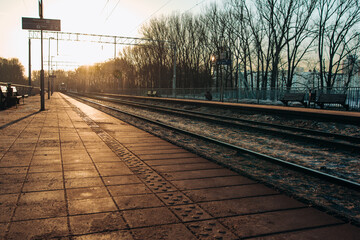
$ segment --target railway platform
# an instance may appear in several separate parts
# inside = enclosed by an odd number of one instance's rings
[[[360,228],[345,222],[341,219],[298,201],[277,191],[209,161],[60,93],[54,93],[50,100],[46,100],[46,111],[38,111],[40,105],[38,96],[29,98],[26,103],[0,112],[0,239],[195,239],[358,239],[360,235]]]
[[[330,121],[334,120],[339,122],[358,125],[360,124],[360,112],[350,111],[346,111],[343,109],[339,110],[338,108],[334,110],[328,109],[323,109],[311,107],[295,106],[271,105],[260,104],[240,103],[223,102],[202,100],[173,98],[159,97],[143,97],[126,95],[108,94],[104,94],[102,95],[115,96],[121,96],[122,98],[137,99],[146,99],[154,101],[167,102],[174,104],[188,104],[193,106],[195,105],[209,107],[232,109],[239,111],[250,112],[258,112],[279,115],[283,115],[287,117],[291,116],[303,118],[308,118],[320,120]]]

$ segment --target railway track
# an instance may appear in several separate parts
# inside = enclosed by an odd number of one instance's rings
[[[162,127],[168,129],[200,139],[232,150],[250,155],[255,157],[296,171],[305,174],[310,175],[319,179],[354,190],[358,192],[360,189],[360,184],[356,182],[320,171],[271,156],[247,149],[213,138],[186,130],[136,114],[123,111],[114,107],[111,107],[104,104],[77,96],[71,95],[84,101],[105,109],[130,116]],[[158,106],[151,106],[152,110],[160,110],[168,113],[185,114],[189,117],[201,117],[207,121],[219,121],[220,117],[224,118],[226,117],[210,114],[201,114],[190,111],[186,111],[186,113],[180,113],[180,110],[167,108]],[[113,102],[125,104],[127,102],[133,106],[145,108],[151,108],[146,104],[133,103],[126,101],[121,101],[116,99],[100,97],[99,100],[113,101]],[[232,118],[227,117],[221,124],[234,124],[234,126],[251,127],[249,121],[244,121],[248,124],[240,123],[234,123]],[[331,142],[332,146],[343,147],[348,146],[345,148],[349,150],[354,147],[347,143],[341,143]],[[264,126],[274,128],[273,125],[266,123],[250,123],[253,125],[258,125],[265,130]],[[265,131],[278,133],[282,126],[278,126],[277,130],[266,129]],[[331,137],[344,140],[342,135],[336,136]],[[331,144],[325,140],[323,140],[323,144]],[[294,136],[290,133],[286,133],[285,136]],[[327,133],[319,132],[328,137]],[[291,127],[284,127],[292,130]],[[297,127],[295,131],[300,131]],[[352,139],[353,137],[348,138]]]
[[[124,104],[130,106],[146,109],[151,109],[157,111],[185,116],[191,118],[195,118],[210,122],[215,122],[215,123],[242,129],[251,130],[278,137],[294,139],[308,143],[311,143],[323,146],[336,148],[340,150],[345,150],[353,152],[360,152],[360,138],[358,137],[344,135],[308,129],[264,122],[254,121],[219,115],[182,109],[178,109],[161,106],[156,106],[148,104],[122,100],[111,97],[98,95],[92,97],[100,100],[111,101],[111,102]]]

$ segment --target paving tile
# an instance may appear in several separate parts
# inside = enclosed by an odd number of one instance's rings
[[[288,240],[309,239],[315,239],[338,240],[352,240],[359,239],[360,233],[360,229],[354,226],[347,224],[343,224],[341,225],[324,227],[299,231],[292,232],[259,237],[260,238],[253,238],[251,239],[278,240]]]
[[[69,232],[67,222],[67,218],[66,217],[62,218],[53,218],[37,220],[33,220],[16,222],[11,223],[8,236],[8,239],[45,239],[56,238],[69,235]]]
[[[235,217],[225,218],[220,218],[219,221],[221,222],[240,237],[250,237],[259,235],[266,234],[281,232],[292,230],[315,227],[326,225],[330,224],[341,223],[341,221],[330,216],[324,213],[311,208],[307,208],[303,209],[281,211],[259,214],[248,215]]]
[[[0,194],[5,194],[16,193],[20,193],[21,189],[23,184],[21,183],[0,183]]]
[[[84,170],[68,171],[64,171],[64,176],[67,181],[67,179],[78,178],[89,178],[98,177],[99,175],[99,173],[95,170],[97,169],[94,169],[90,170]]]
[[[188,205],[184,205],[171,207],[171,210],[180,218],[182,222],[187,222],[200,220],[211,219],[212,217],[197,205],[195,204],[192,204]]]
[[[142,194],[151,193],[150,189],[143,184],[129,184],[127,185],[122,185],[112,186],[108,186],[108,188],[112,196],[116,197],[117,196],[131,195]]]
[[[57,152],[53,154],[44,154],[46,153],[40,154],[42,152],[38,151],[38,155],[34,155],[32,159],[32,161],[50,160],[61,160],[61,155],[58,153]]]
[[[15,211],[14,220],[27,220],[34,219],[47,218],[58,217],[67,216],[66,207],[66,203],[64,202],[54,201],[50,202],[46,201],[48,202],[39,202],[32,204],[24,204],[17,207]]]
[[[63,173],[61,172],[47,172],[43,173],[29,173],[27,177],[27,181],[62,181],[63,179]]]
[[[60,156],[60,148],[58,147],[37,147],[34,153],[34,158],[54,159],[58,159]]]
[[[105,187],[92,187],[90,188],[81,188],[71,189],[67,189],[67,196],[69,200],[84,199],[88,199],[103,198],[110,197]]]
[[[64,190],[57,190],[53,191],[46,191],[34,192],[22,193],[20,196],[19,204],[21,205],[24,204],[30,204],[42,202],[62,201],[65,201],[64,192]]]
[[[120,231],[104,232],[100,233],[88,234],[74,237],[71,239],[80,240],[106,240],[121,239],[132,240],[133,238],[130,232],[131,231],[122,230],[118,230]]]
[[[96,169],[93,163],[84,163],[82,164],[65,164],[63,165],[64,171],[68,171],[85,170],[94,170]]]
[[[73,156],[69,155],[70,156],[64,156],[64,155],[62,156],[63,164],[92,164],[92,161],[88,155],[77,155]]]
[[[163,224],[167,224],[176,223],[180,221],[175,217],[175,215],[169,211],[166,207],[162,207],[160,208],[149,208],[145,209],[129,210],[123,211],[123,215],[126,221],[129,225],[131,228],[142,227],[158,225]]]
[[[15,205],[8,205],[6,206],[0,205],[0,222],[4,223],[5,222],[10,222],[12,216],[15,209]]]
[[[234,199],[219,201],[215,201],[204,203],[199,204],[202,208],[211,214],[215,217],[224,217],[237,215],[244,214],[256,213],[286,209],[295,208],[305,207],[305,205],[295,200],[290,198],[283,195],[273,195],[269,196],[255,197],[248,198]]]
[[[10,158],[5,159],[5,157],[1,160],[0,165],[0,167],[26,167],[30,165],[31,159],[19,159],[21,158],[15,159],[17,158],[9,159]]]
[[[26,175],[27,174],[10,174],[6,175],[0,175],[0,182],[3,183],[9,184],[14,183],[23,183],[25,179]]]
[[[149,155],[167,154],[182,153],[188,153],[188,151],[180,148],[174,148],[172,149],[148,149],[142,150],[136,149],[132,149],[132,152],[138,156]]]
[[[207,221],[196,222],[186,223],[186,226],[200,239],[237,239],[239,238],[228,229],[221,225],[218,221],[214,220],[205,220]]]
[[[37,146],[42,147],[60,147],[60,142],[57,140],[42,140],[40,138],[37,144]]]
[[[169,224],[171,225],[167,225],[151,227],[146,228],[134,229],[132,231],[134,238],[134,239],[143,240],[163,239],[176,240],[183,240],[185,239],[189,240],[198,239],[182,224]]]
[[[48,166],[46,165],[52,166],[56,165],[61,166],[61,159],[34,159],[33,161],[32,159],[31,165],[33,166],[37,165],[42,166]]]
[[[232,186],[228,187],[212,188],[207,189],[193,190],[183,192],[188,196],[195,202],[221,200],[237,198],[248,197],[254,196],[265,195],[276,194],[277,192],[263,185],[257,184],[251,184],[253,185]]]
[[[222,168],[218,165],[213,163],[207,162],[209,163],[204,163],[186,164],[173,165],[161,166],[153,166],[154,169],[159,172],[169,172],[188,171],[198,170],[211,169],[217,169]]]
[[[0,168],[0,175],[17,174],[26,174],[28,169],[28,167],[2,167],[4,168]]]
[[[181,159],[181,158],[179,159],[171,159],[153,160],[149,160],[145,161],[148,165],[153,166],[160,166],[171,165],[184,164],[201,163],[205,163],[209,162],[208,160],[201,158],[187,158]]]
[[[35,149],[36,145],[36,140],[33,142],[26,142],[28,143],[16,141],[11,147],[9,150],[12,151],[24,150],[27,151],[33,151]]]
[[[179,189],[184,190],[207,188],[221,187],[228,186],[240,185],[249,184],[254,184],[255,182],[245,177],[239,176],[226,176],[224,177],[203,178],[201,179],[190,179],[184,180],[172,181],[170,182],[179,188]]]
[[[34,181],[27,181],[24,183],[23,192],[44,191],[57,190],[65,189],[64,188],[62,178],[61,180],[55,179],[50,179],[52,180]]]
[[[162,201],[168,206],[171,206],[180,205],[192,203],[192,201],[186,196],[182,193],[177,191],[176,192],[162,193],[157,194]]]
[[[143,146],[141,144],[137,145],[134,145],[127,148],[132,151],[155,150],[166,150],[173,149],[177,150],[181,149],[181,148],[174,145],[167,143],[169,144],[155,145],[157,146],[147,144]]]
[[[5,239],[6,230],[7,230],[9,223],[0,223],[0,239]]]
[[[184,158],[191,158],[198,157],[198,156],[192,153],[187,152],[185,153],[179,153],[161,154],[157,154],[143,155],[142,154],[141,159],[146,161],[147,160],[152,160],[167,159]]]
[[[214,177],[227,176],[231,176],[238,175],[236,173],[226,169],[210,169],[208,170],[202,170],[190,171],[176,172],[168,173],[164,173],[163,176],[169,180],[177,180],[194,179],[207,178]]]
[[[126,175],[130,175],[134,173],[128,168],[123,168],[125,169],[103,169],[99,170],[101,176],[115,176]]]
[[[33,165],[33,164],[30,166],[29,173],[37,173],[54,172],[62,172],[62,168],[61,164],[43,165]]]
[[[113,201],[110,197],[106,197],[107,198],[82,199],[78,200],[69,200],[68,204],[69,206],[69,214],[72,215],[82,214],[95,213],[112,211],[116,211],[117,209]]]
[[[65,187],[68,188],[81,188],[96,187],[100,187],[104,186],[104,185],[100,177],[97,177],[93,178],[80,178],[66,179],[65,182]]]
[[[128,175],[124,176],[117,176],[103,177],[103,179],[106,185],[110,186],[113,185],[131,184],[137,183],[141,183],[141,180],[135,175]]]
[[[142,195],[138,195],[126,196],[114,197],[114,199],[118,206],[120,210],[138,209],[141,208],[160,207],[164,205],[154,194],[146,194]]]
[[[108,162],[119,161],[119,159],[117,155],[116,156],[113,152],[105,153],[101,153],[97,152],[95,153],[90,153],[91,157],[92,158],[94,162]]]
[[[173,147],[178,148],[180,148],[172,144],[167,142],[163,142],[155,144],[150,142],[151,143],[135,142],[137,143],[125,144],[124,144],[127,148],[131,150],[132,149],[141,149],[139,148],[156,149],[173,148]]]
[[[29,151],[17,150],[19,151],[15,151],[7,152],[3,158],[2,161],[10,160],[14,160],[14,164],[15,163],[17,159],[17,161],[26,160],[31,160],[33,156],[33,151]]]

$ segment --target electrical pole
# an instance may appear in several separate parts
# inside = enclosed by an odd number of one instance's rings
[[[50,99],[50,48],[51,50],[50,46],[50,42],[52,38],[53,39],[55,38],[49,37],[49,45],[48,60],[48,99]]]
[[[176,44],[174,41],[173,45],[174,51],[173,68],[173,74],[172,89],[172,96],[175,97],[176,97],[176,57],[177,59],[176,52]]]
[[[29,74],[28,81],[28,85],[31,86],[31,39],[29,39],[29,71],[28,76]]]
[[[41,28],[41,63],[40,80],[40,84],[41,92],[40,90],[41,100],[41,109],[39,110],[43,111],[45,110],[45,106],[44,87],[44,77],[43,60],[43,31]],[[43,19],[43,4],[42,0],[39,0],[39,15],[40,19]]]

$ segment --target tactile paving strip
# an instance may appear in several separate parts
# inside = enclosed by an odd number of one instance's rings
[[[190,205],[185,205],[173,207],[171,208],[175,213],[183,222],[187,222],[200,220],[209,219],[212,217],[197,205],[196,204],[192,204]]]
[[[238,239],[237,237],[217,221],[215,220],[211,220],[213,217],[203,210],[199,205],[195,204],[185,195],[181,192],[163,177],[128,150],[120,143],[99,126],[95,122],[79,109],[69,102],[68,103],[101,139],[113,150],[116,155],[122,159],[131,170],[135,174],[162,200],[165,205],[167,205],[182,222],[187,223],[187,227],[200,239]]]
[[[221,225],[218,221],[214,220],[209,220],[207,221],[203,221],[188,223],[186,224],[189,229],[200,239],[220,239],[218,240],[227,239],[240,239],[237,237],[227,229]]]
[[[166,180],[147,165],[141,160],[134,155],[123,146],[120,143],[104,130],[98,126],[95,122],[79,109],[75,106],[69,102],[68,102],[79,115],[90,127],[114,152],[117,156],[121,158],[134,174],[137,174],[150,189],[155,193],[160,193],[178,191],[171,183]],[[188,199],[184,203],[191,201]]]

